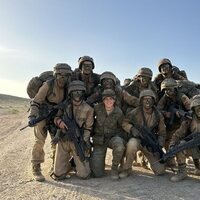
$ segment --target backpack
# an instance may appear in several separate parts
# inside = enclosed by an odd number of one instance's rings
[[[54,78],[53,73],[53,71],[46,71],[42,73],[38,76],[34,77],[28,82],[27,89],[27,93],[28,95],[31,99],[34,98],[37,93],[39,89],[43,84],[45,81],[52,80]]]

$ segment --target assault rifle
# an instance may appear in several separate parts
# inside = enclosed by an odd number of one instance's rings
[[[192,133],[183,139],[183,140],[187,141],[183,143],[180,143],[176,145],[172,148],[167,151],[166,154],[165,153],[161,159],[162,162],[167,162],[165,161],[173,157],[178,153],[186,149],[189,149],[199,147],[200,149],[200,132],[194,132]]]
[[[86,145],[83,139],[83,134],[82,134],[80,129],[75,120],[69,117],[67,113],[68,112],[65,112],[62,119],[67,126],[69,128],[64,130],[66,131],[62,131],[63,135],[60,137],[65,137],[73,142],[76,150],[77,156],[79,156],[79,157],[82,162],[86,159],[85,155]]]
[[[32,127],[36,125],[38,123],[43,120],[46,120],[48,122],[54,118],[57,113],[59,108],[57,107],[54,108],[48,111],[49,112],[45,115],[43,115],[35,119],[34,123],[30,126],[30,124],[27,125],[21,128],[20,131],[24,130],[25,129],[28,127]]]
[[[192,115],[191,114],[193,113],[189,112],[186,112],[182,109],[178,108],[180,107],[175,104],[173,104],[169,107],[168,112],[172,113],[171,114],[170,120],[167,122],[168,127],[169,126],[173,125],[174,121],[176,117],[176,112],[178,112],[181,118],[184,119],[192,119]]]
[[[141,138],[141,144],[142,146],[148,148],[146,149],[154,154],[158,152],[160,160],[163,156],[164,154],[164,153],[161,146],[158,143],[158,141],[155,134],[153,133],[152,132],[150,129],[145,126],[140,126],[135,124],[133,125],[137,130],[138,128],[139,134],[138,132],[139,136],[138,136],[140,140]],[[163,163],[162,160],[159,162],[162,163]]]

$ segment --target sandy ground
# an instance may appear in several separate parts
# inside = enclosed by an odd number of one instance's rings
[[[159,177],[154,176],[150,170],[147,170],[140,167],[133,167],[133,171],[132,175],[125,179],[117,181],[113,181],[109,178],[111,158],[111,151],[108,150],[106,164],[107,162],[106,176],[102,178],[92,178],[88,180],[80,180],[74,175],[69,179],[59,182],[55,181],[50,178],[48,173],[51,164],[50,153],[50,139],[48,138],[45,146],[46,160],[42,166],[43,172],[46,178],[46,181],[41,183],[33,181],[31,170],[31,152],[34,140],[32,127],[20,132],[19,129],[27,124],[27,118],[28,100],[15,98],[10,96],[0,95],[0,177],[0,198],[5,200],[22,199],[51,200],[55,199],[62,200],[66,199],[77,200],[84,200],[89,199],[93,200],[104,199],[112,200],[131,199],[150,199],[154,200],[167,199],[187,199],[200,200],[200,177],[195,176],[190,173],[187,179],[178,183],[172,183],[168,180],[172,175],[171,170],[167,171],[166,175]],[[193,165],[190,166],[191,170],[193,169]]]

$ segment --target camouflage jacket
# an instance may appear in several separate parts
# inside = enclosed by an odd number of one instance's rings
[[[191,120],[189,119],[185,120],[182,122],[180,127],[176,131],[173,135],[171,140],[170,142],[170,146],[173,145],[174,145],[178,142],[183,139],[191,133],[196,132],[200,132],[200,120],[195,117],[197,116],[193,115],[193,119]]]
[[[164,122],[164,118],[162,114],[154,107],[153,106],[153,111],[151,114],[147,113],[146,113],[142,110],[141,106],[138,106],[138,107],[128,113],[127,114],[122,124],[123,129],[128,133],[130,134],[132,129],[136,129],[134,126],[134,124],[141,126],[145,126],[151,130],[152,132],[153,133],[157,135],[159,144],[162,146],[164,145],[166,134],[166,130]],[[136,131],[138,131],[137,129]]]
[[[139,101],[137,97],[133,96],[132,96],[127,92],[120,87],[121,86],[116,86],[114,89],[114,90],[116,94],[116,105],[122,109],[122,108],[125,102],[126,103],[131,106],[134,107],[138,106],[139,105]],[[99,85],[95,93],[89,97],[87,98],[87,102],[91,105],[93,104],[102,102],[102,96],[103,88],[100,86]]]
[[[85,141],[88,141],[91,134],[92,128],[93,128],[94,118],[94,109],[88,105],[84,100],[79,106],[73,106],[72,108],[72,104],[66,104],[66,108],[65,106],[64,110],[62,109],[59,110],[54,120],[55,123],[58,119],[58,118],[62,118],[63,114],[66,112],[69,117],[73,119],[75,119],[76,122],[80,128],[83,128],[84,132],[83,131],[83,136]]]
[[[107,114],[103,103],[98,103],[100,104],[95,105],[94,110],[95,115],[94,132],[93,141],[98,144],[100,143],[102,144],[109,139],[114,136],[122,136],[123,138],[123,133],[121,125],[124,118],[124,117],[123,113],[119,107],[115,106],[114,110],[111,113]]]
[[[73,73],[72,78],[72,80],[79,80],[84,82],[85,83],[86,91],[86,98],[93,94],[95,92],[95,88],[97,87],[100,82],[100,75],[95,73],[90,74],[89,76],[85,76],[85,75],[81,73],[80,69],[76,68]]]
[[[34,98],[31,104],[30,112],[29,116],[38,116],[40,113],[42,109],[42,104],[55,105],[60,103],[64,100],[65,96],[66,90],[65,88],[60,88],[57,84],[56,80],[53,80],[53,81],[50,85],[48,81],[47,81],[41,86],[38,92]]]
[[[169,112],[172,112],[173,108],[185,110],[183,111],[189,111],[190,109],[190,100],[185,94],[178,92],[175,94],[177,95],[172,98],[169,98],[165,93],[159,101],[157,105],[157,108],[161,111],[165,118],[165,123],[167,127],[167,129],[171,130],[175,130],[176,128],[180,126],[181,120],[182,119],[178,118],[175,116],[174,120],[171,125],[171,122],[170,124],[171,118],[166,118],[166,114]]]
[[[153,91],[154,92],[156,97],[157,97],[157,89],[156,85],[152,82],[150,82],[149,86],[146,88],[142,87],[140,83],[137,79],[134,79],[129,85],[125,87],[125,89],[129,94],[139,98],[140,92],[145,89],[149,89]]]

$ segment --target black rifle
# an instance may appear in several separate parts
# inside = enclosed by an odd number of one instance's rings
[[[163,156],[164,154],[164,153],[161,146],[159,144],[155,134],[145,126],[140,126],[135,124],[133,125],[137,130],[138,128],[139,134],[139,136],[138,136],[141,141],[141,145],[147,149],[148,151],[154,153],[152,154],[158,153],[159,155],[160,160]],[[162,163],[163,163],[162,160],[159,162]]]
[[[83,135],[80,130],[79,126],[77,125],[76,121],[68,116],[67,112],[65,112],[62,119],[67,126],[69,128],[64,130],[66,131],[62,131],[63,135],[60,137],[65,137],[74,143],[74,144],[76,151],[78,157],[79,155],[79,157],[82,162],[86,159],[85,154],[86,147],[85,143],[83,139]]]
[[[166,162],[166,160],[167,160],[173,157],[178,153],[186,149],[197,148],[195,147],[200,147],[200,132],[194,132],[192,133],[183,139],[183,140],[187,141],[183,143],[180,143],[176,145],[172,148],[167,151],[166,154],[165,153],[161,159],[161,161]]]
[[[48,111],[49,112],[45,115],[43,115],[35,119],[34,124],[33,124],[30,126],[29,124],[21,128],[20,131],[21,131],[28,127],[32,127],[36,125],[38,123],[43,120],[46,120],[47,122],[47,123],[54,118],[58,111],[58,107],[56,107],[52,109]]]

